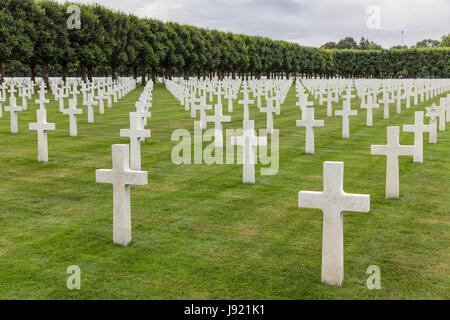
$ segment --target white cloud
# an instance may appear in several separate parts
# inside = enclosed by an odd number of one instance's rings
[[[304,45],[319,46],[328,41],[337,41],[347,36],[352,36],[357,39],[363,36],[380,44],[387,47],[401,43],[401,30],[405,31],[404,38],[405,44],[412,45],[425,38],[438,39],[443,35],[450,32],[450,25],[448,15],[450,11],[450,0],[316,0],[312,1],[300,0],[125,0],[80,0],[77,2],[88,3],[95,2],[109,7],[144,16],[203,27],[215,28],[221,30],[299,42]],[[367,15],[366,10],[370,5],[378,5],[381,10],[381,30],[369,30],[366,26]]]

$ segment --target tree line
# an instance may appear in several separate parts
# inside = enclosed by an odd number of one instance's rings
[[[70,15],[67,10],[71,3],[60,4],[50,0],[0,0],[0,84],[5,76],[30,76],[33,80],[40,74],[48,85],[49,76],[61,76],[65,80],[67,76],[81,76],[84,81],[95,76],[112,76],[113,80],[120,76],[141,77],[144,85],[146,77],[163,76],[169,78],[173,76],[221,77],[260,77],[264,75],[270,78],[281,76],[332,77],[338,76],[353,77],[450,77],[450,48],[435,48],[395,50],[339,50],[307,47],[294,43],[262,37],[231,33],[145,18],[106,8],[97,4],[76,4],[80,9],[81,28],[68,28],[67,22]]]

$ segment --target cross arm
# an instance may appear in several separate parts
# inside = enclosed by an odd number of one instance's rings
[[[126,184],[131,185],[147,185],[148,183],[148,174],[146,171],[142,171],[126,170],[124,174],[125,174],[126,178]]]
[[[403,125],[403,131],[406,132],[415,132],[417,127],[414,125]]]
[[[400,146],[401,154],[399,155],[404,156],[410,156],[414,155],[415,146],[413,145],[411,146]]]
[[[323,192],[305,191],[300,191],[298,194],[298,207],[305,208],[321,209],[321,211],[323,207],[322,202],[324,197]]]
[[[387,147],[384,145],[372,145],[371,148],[371,154],[374,155],[386,155],[387,153]]]
[[[356,194],[352,194],[343,192],[343,196],[345,197],[345,201],[343,201],[342,206],[343,204],[342,211],[364,212],[369,212],[370,210],[370,195]]]
[[[100,170],[96,170],[96,182],[99,183],[112,183],[112,170],[104,169],[98,169]]]

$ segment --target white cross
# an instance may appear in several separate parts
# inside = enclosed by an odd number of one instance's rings
[[[74,99],[76,99],[78,94],[80,93],[78,90],[78,86],[76,82],[73,83],[73,88],[72,93],[74,97]]]
[[[446,121],[449,122],[450,122],[450,94],[447,94],[446,100],[446,104],[445,108],[446,112]]]
[[[13,96],[16,91],[17,93],[17,90],[15,90],[14,84],[11,84],[9,91],[10,95]]]
[[[415,147],[411,145],[406,146],[399,143],[400,131],[400,127],[396,126],[387,127],[387,145],[371,145],[371,155],[384,155],[387,157],[386,178],[386,199],[399,199],[399,156],[413,156]]]
[[[202,103],[202,99],[198,98],[195,98],[195,94],[193,93],[191,100],[190,98],[191,106],[191,118],[196,118],[197,114],[197,110],[198,110],[201,103]]]
[[[314,131],[314,127],[324,127],[324,120],[315,120],[314,117],[315,108],[306,108],[306,109],[302,116],[302,120],[296,120],[296,126],[301,126],[306,128],[306,132],[305,153],[308,154],[314,154],[315,152]]]
[[[64,87],[61,88],[56,90],[59,90],[58,99],[59,97],[59,111],[62,113],[64,109],[64,98],[68,97],[68,93],[67,95],[63,92],[65,91]]]
[[[78,114],[82,114],[82,109],[77,109],[76,107],[77,103],[77,99],[69,99],[69,108],[63,110],[63,114],[69,115],[70,131],[70,136],[75,137],[77,136],[77,120],[76,115]]]
[[[323,167],[323,192],[304,191],[300,191],[298,195],[298,206],[302,208],[312,208],[322,210],[323,214],[322,266],[321,278],[324,283],[336,286],[341,286],[344,278],[344,266],[343,259],[344,255],[343,226],[343,211],[362,212],[370,212],[370,195],[356,194],[351,194],[347,193],[343,190],[344,170],[344,162],[324,162]]]
[[[22,110],[22,108],[17,106],[16,103],[16,99],[14,95],[10,95],[10,106],[5,106],[5,111],[11,112],[10,113],[10,121],[11,133],[18,133],[18,121],[17,112],[23,111]]]
[[[113,242],[120,245],[126,246],[130,243],[132,238],[131,227],[130,185],[144,185],[148,184],[148,176],[147,172],[141,171],[134,171],[129,168],[129,145],[112,145],[112,155],[113,163],[112,170],[101,169],[96,171],[96,181],[99,183],[111,183],[113,186]]]
[[[332,102],[334,101],[334,97],[333,97],[331,89],[329,89],[328,92],[327,97],[322,99],[322,101],[327,102],[327,116],[330,117],[332,116]]]
[[[386,91],[384,91],[383,94],[383,99],[379,100],[379,103],[383,103],[384,105],[384,119],[389,119],[389,105],[391,102],[395,102],[393,100],[389,98],[389,93]]]
[[[257,146],[267,145],[267,137],[259,137],[255,136],[254,124],[254,120],[243,120],[243,136],[232,137],[231,142],[234,145],[243,146],[243,183],[248,184],[255,184],[255,164],[256,154],[255,156]]]
[[[425,116],[430,118],[430,125],[434,125],[436,130],[432,130],[432,131],[429,136],[429,143],[437,144],[437,122],[438,118],[440,115],[440,111],[438,107],[433,103],[431,107],[426,107],[426,112]]]
[[[142,127],[142,120],[141,116],[137,113],[132,112],[130,115],[130,129],[120,129],[120,137],[128,137],[130,140],[131,164],[131,169],[136,170],[141,170],[141,160],[140,141],[144,142],[145,138],[149,138],[151,135],[151,131],[147,130]]]
[[[4,117],[3,116],[3,109],[2,102],[5,102],[6,100],[6,93],[1,94],[3,93],[0,90],[0,118]],[[1,86],[0,88],[1,90]]]
[[[414,162],[423,163],[423,133],[427,131],[430,135],[434,129],[435,131],[437,126],[429,125],[425,125],[423,121],[424,121],[424,111],[415,111],[415,125],[403,125],[403,132],[414,132],[414,144],[415,148],[414,157]]]
[[[98,103],[95,99],[94,101],[94,94],[92,93],[88,93],[87,96],[86,104],[88,109],[88,123],[94,123],[94,106],[98,105]]]
[[[446,104],[446,99],[445,97],[441,97],[440,99],[439,112],[439,116],[438,114],[439,120],[439,131],[445,131],[446,129],[446,109],[447,111]]]
[[[204,95],[201,100],[201,101],[200,105],[196,106],[195,107],[196,109],[200,111],[200,128],[204,130],[207,129],[207,121],[206,110],[211,110],[212,108],[212,106],[206,104],[206,98]],[[194,109],[194,106],[192,106],[193,107]]]
[[[273,113],[277,112],[277,108],[273,106],[274,97],[269,97],[266,101],[267,104],[265,108],[260,108],[260,111],[266,113],[266,125],[268,135],[273,133]]]
[[[296,106],[299,106],[302,113],[302,115],[304,111],[308,106],[312,106],[313,104],[313,102],[312,101],[308,101],[308,95],[302,92],[299,92],[298,99],[300,99],[296,102]]]
[[[400,86],[397,91],[397,93],[395,97],[396,99],[396,111],[397,113],[401,113],[401,101],[403,97],[402,94],[402,89]]]
[[[343,120],[342,129],[342,137],[345,138],[349,138],[349,116],[355,116],[358,114],[357,110],[351,110],[351,106],[349,100],[347,100],[343,102],[343,109],[341,110],[337,110],[335,111],[335,115],[340,116],[342,116],[342,122]]]
[[[39,99],[35,100],[35,103],[40,105],[40,109],[45,109],[45,104],[49,103],[50,102],[49,100],[45,98],[45,90],[40,90],[39,93]]]
[[[244,86],[243,93],[243,100],[239,100],[238,103],[238,104],[242,104],[244,108],[244,120],[249,120],[249,104],[253,104],[254,102],[254,100],[249,100],[249,93],[246,86]]]
[[[47,123],[47,113],[45,108],[36,110],[37,114],[37,123],[29,123],[29,130],[36,130],[38,137],[38,161],[44,162],[48,162],[48,146],[47,131],[55,130],[55,123]]]
[[[104,114],[105,113],[104,108],[104,99],[106,98],[104,94],[104,92],[100,87],[98,90],[98,95],[97,99],[99,100],[99,112],[100,114]]]
[[[379,104],[373,102],[373,96],[371,95],[369,95],[366,104],[361,104],[361,108],[367,109],[367,112],[366,125],[371,127],[372,125],[373,127],[373,109],[379,108]]]
[[[226,89],[226,93],[225,98],[229,99],[228,100],[228,112],[231,113],[233,112],[233,96],[232,89],[231,87]]]
[[[346,91],[346,94],[341,97],[346,100],[350,105],[351,103],[351,99],[357,97],[354,95],[352,95],[352,91],[350,87],[351,86],[349,86]]]
[[[214,122],[215,126],[214,135],[215,133],[215,148],[219,148],[223,147],[223,127],[222,122],[230,122],[232,117],[228,116],[224,116],[222,113],[222,106],[220,98],[218,101],[219,103],[215,105],[215,112],[214,116],[207,116],[207,121],[210,122]]]
[[[24,111],[28,110],[27,105],[27,101],[28,103],[27,99],[29,95],[27,92],[27,88],[25,86],[22,90],[21,94],[22,100],[22,110]]]
[[[142,123],[142,128],[146,128],[145,127],[147,124],[147,118],[150,118],[151,116],[151,112],[148,112],[148,110],[151,105],[151,103],[143,101],[138,101],[135,103],[136,111],[136,112],[141,119]]]

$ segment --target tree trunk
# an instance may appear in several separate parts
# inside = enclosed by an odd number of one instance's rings
[[[67,76],[67,65],[65,64],[63,65],[62,66],[62,79],[64,82],[64,84],[66,84]]]
[[[3,62],[0,61],[0,85],[3,84],[4,79],[3,76]]]
[[[35,75],[36,77],[35,70],[35,66],[36,65],[32,64],[28,67],[30,68],[31,79],[34,83],[35,81]]]
[[[86,73],[87,68],[86,67],[85,65],[82,65],[81,70],[81,74],[82,80],[83,82],[87,82]]]
[[[133,67],[133,72],[134,80],[137,80],[138,76],[138,71],[136,67]]]
[[[50,87],[49,82],[48,68],[48,64],[46,63],[44,63],[42,67],[43,67],[42,72],[43,70],[43,77],[45,85],[47,89]]]
[[[146,74],[145,63],[142,63],[141,66],[141,84],[144,88],[146,85]]]
[[[114,80],[118,80],[118,67],[116,66],[112,66],[112,79]]]
[[[91,83],[92,81],[93,76],[92,71],[92,67],[89,67],[88,70],[88,78]]]

